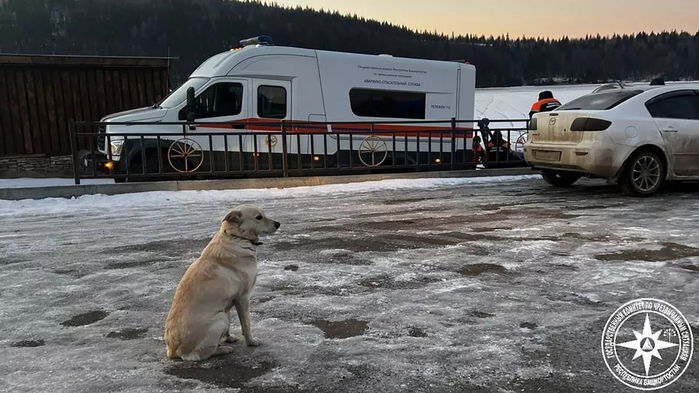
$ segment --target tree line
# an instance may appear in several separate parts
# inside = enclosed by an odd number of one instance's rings
[[[699,33],[680,32],[640,33],[632,35],[596,36],[560,39],[470,35],[452,36],[407,28],[354,16],[299,7],[291,8],[255,1],[197,0],[0,0],[0,53],[65,54],[123,56],[170,56],[179,58],[173,62],[172,79],[175,84],[181,83],[202,61],[214,54],[238,46],[238,40],[262,34],[271,35],[281,45],[372,54],[390,53],[394,56],[467,61],[477,66],[477,85],[481,87],[563,83],[588,83],[618,80],[645,80],[662,75],[668,80],[699,79]]]

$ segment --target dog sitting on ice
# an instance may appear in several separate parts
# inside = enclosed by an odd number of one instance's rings
[[[249,296],[256,280],[257,271],[256,248],[259,244],[259,235],[274,233],[281,226],[279,222],[267,218],[262,210],[254,206],[243,205],[236,208],[228,213],[222,222],[220,228],[198,258],[187,270],[176,288],[172,304],[166,321],[164,338],[168,357],[189,360],[203,360],[215,355],[220,355],[232,352],[233,348],[225,344],[237,341],[229,333],[232,307],[236,309],[247,345],[256,346],[260,344],[253,338],[250,329]]]

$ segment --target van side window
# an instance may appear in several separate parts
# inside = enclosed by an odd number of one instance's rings
[[[355,88],[350,90],[350,103],[352,111],[355,115],[363,117],[401,118],[414,119],[425,119],[425,114],[426,94],[422,93],[368,89]]]
[[[282,119],[286,117],[287,109],[286,99],[287,95],[286,88],[278,86],[261,85],[258,88],[257,113],[258,117],[263,118]]]
[[[237,115],[241,113],[242,105],[243,87],[241,83],[223,82],[212,85],[196,97],[195,118],[199,119],[204,118],[208,118]],[[184,107],[178,115],[181,120],[186,119],[186,112],[188,108]]]
[[[685,93],[687,94],[675,95],[666,98],[660,97],[660,99],[651,101],[645,105],[653,117],[660,118],[689,119],[694,119],[699,120],[699,96],[691,93]]]

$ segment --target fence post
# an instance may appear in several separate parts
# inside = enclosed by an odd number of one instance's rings
[[[451,120],[451,147],[450,166],[450,170],[454,170],[454,163],[456,152],[456,138],[455,134],[456,130],[456,118],[452,117]],[[466,148],[465,142],[464,140],[464,152]]]
[[[80,185],[80,178],[78,156],[77,151],[78,153],[77,144],[77,138],[74,121],[70,119],[69,124],[69,133],[71,149],[72,163],[74,175],[74,179],[75,185]]]
[[[288,154],[287,137],[285,120],[281,120],[281,127],[282,149],[282,161],[283,177],[289,177],[288,170]]]

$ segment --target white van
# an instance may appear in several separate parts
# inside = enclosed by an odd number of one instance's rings
[[[287,151],[293,153],[312,154],[330,155],[350,148],[348,138],[335,133],[352,129],[367,130],[371,122],[385,122],[375,127],[386,132],[373,134],[386,141],[389,150],[406,151],[440,149],[437,145],[428,146],[427,138],[420,138],[420,146],[416,145],[414,135],[397,140],[389,135],[391,131],[448,127],[447,119],[472,119],[474,115],[475,66],[464,63],[402,58],[385,55],[366,55],[267,45],[254,39],[249,45],[218,54],[208,59],[194,71],[186,82],[162,101],[152,107],[114,114],[103,118],[105,134],[182,133],[184,128],[178,124],[149,125],[108,125],[115,122],[144,122],[167,123],[190,121],[195,125],[187,128],[188,140],[197,141],[203,151],[259,153],[281,153],[282,145],[276,138],[259,136],[253,138],[245,134],[254,131],[280,131],[280,122],[293,125],[286,130],[290,133],[304,133],[302,137],[289,137]],[[157,158],[154,142],[135,137],[126,154],[137,167],[141,167],[140,157],[148,157],[149,164]],[[122,159],[123,137],[100,138],[99,150],[117,164]],[[464,133],[456,142],[455,150],[470,151],[470,134]],[[439,120],[443,123],[404,125],[386,124],[387,122]],[[210,138],[196,134],[212,132],[230,133],[230,137],[217,136]],[[331,138],[312,135],[313,131],[330,134]],[[364,124],[325,124],[333,122],[359,122]],[[471,128],[471,124],[459,124],[459,129]],[[448,152],[451,145],[442,145],[443,150]],[[157,145],[162,149],[166,148],[160,139]],[[362,141],[354,139],[354,149]],[[142,155],[140,145],[148,151]]]

